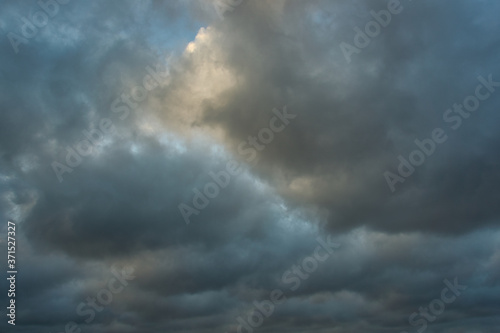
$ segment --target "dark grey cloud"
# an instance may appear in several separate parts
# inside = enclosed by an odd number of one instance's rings
[[[400,1],[404,9],[348,63],[339,45],[343,42],[353,44],[355,29],[371,20],[370,11],[386,10],[388,1],[356,1],[351,3],[274,1],[213,1],[69,2],[15,53],[6,34],[21,34],[22,16],[30,18],[40,9],[36,1],[2,4],[0,76],[0,218],[17,221],[18,301],[16,328],[2,321],[0,329],[10,332],[61,332],[69,321],[77,322],[82,332],[237,332],[240,318],[248,320],[258,302],[266,302],[274,289],[282,290],[286,298],[254,332],[416,332],[423,324],[408,321],[413,313],[422,321],[419,308],[428,306],[454,278],[467,287],[434,321],[427,321],[427,332],[491,333],[500,325],[498,318],[499,275],[498,220],[498,132],[500,91],[494,92],[454,131],[443,117],[445,111],[474,93],[480,76],[500,81],[497,5],[495,1]],[[397,172],[399,154],[407,158],[416,147],[414,140],[428,139],[435,128],[443,128],[449,138],[392,193],[384,177],[385,171]],[[89,324],[77,311],[81,303],[101,292],[113,276],[113,267],[133,266],[135,277]],[[193,196],[213,180],[209,174],[224,171],[228,161],[237,161],[243,170],[186,224],[178,206],[183,203],[194,207]],[[250,161],[239,146],[268,126],[271,118],[284,108],[296,117]],[[67,147],[77,150],[87,131],[98,128],[102,119],[108,119],[114,130],[104,136],[76,166],[68,166]],[[341,246],[305,278],[292,271],[314,255],[318,239],[331,238]],[[132,108],[122,98],[144,84],[146,75],[160,66],[164,80]],[[59,181],[52,165],[55,161],[72,168]],[[7,227],[1,227],[1,256],[6,257]],[[5,279],[0,289],[9,289]]]
[[[485,61],[485,54],[494,54],[498,39],[491,28],[491,19],[482,15],[483,7],[461,4],[423,2],[418,4],[406,3],[404,11],[347,67],[336,41],[352,39],[355,33],[349,28],[367,21],[356,17],[332,24],[327,17],[318,19],[320,9],[293,2],[285,2],[276,18],[271,10],[264,12],[251,7],[221,24],[229,26],[227,35],[216,29],[208,35],[215,41],[200,44],[204,51],[220,57],[229,71],[244,78],[226,92],[213,97],[213,102],[224,106],[215,108],[206,101],[195,123],[223,129],[230,146],[235,147],[250,134],[264,127],[272,104],[286,104],[302,119],[294,123],[261,154],[262,162],[255,172],[266,178],[287,197],[306,205],[314,205],[328,212],[330,225],[334,230],[344,230],[356,225],[366,225],[391,231],[422,230],[450,233],[462,232],[476,228],[478,224],[489,225],[497,220],[498,212],[492,201],[499,195],[490,184],[496,182],[494,172],[497,157],[479,147],[495,145],[495,134],[483,132],[481,124],[487,122],[492,126],[496,122],[495,105],[499,97],[495,94],[481,105],[481,109],[454,133],[442,118],[445,110],[474,92],[479,75],[497,77],[498,67],[492,57]],[[435,127],[443,127],[451,138],[404,184],[397,184],[398,193],[391,193],[383,176],[384,171],[394,172],[398,165],[398,154],[407,157],[416,148],[413,140],[429,138]],[[183,70],[204,71],[200,67],[216,66],[217,61],[194,56],[184,64]],[[306,14],[308,8],[314,12],[298,20],[292,20],[297,11]],[[383,9],[385,2],[370,3],[369,9]],[[328,29],[330,43],[326,43],[321,29]],[[419,213],[408,216],[407,210],[419,206]],[[443,179],[463,190],[458,192]],[[440,199],[438,209],[430,203]],[[490,180],[482,179],[482,174],[488,174]],[[467,205],[456,205],[460,201],[468,201]],[[169,114],[168,104],[162,112]],[[305,185],[315,190],[304,190]]]

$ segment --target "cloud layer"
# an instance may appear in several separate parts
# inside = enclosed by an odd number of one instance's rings
[[[427,332],[493,333],[497,331],[500,289],[499,204],[499,133],[500,79],[497,1],[400,1],[401,12],[347,62],[340,43],[356,44],[357,33],[392,1],[356,1],[349,3],[326,1],[243,1],[133,1],[59,4],[58,11],[30,38],[23,37],[23,17],[31,20],[42,7],[35,1],[2,4],[0,80],[0,217],[18,223],[17,260],[19,264],[16,328],[1,321],[2,330],[24,332],[62,332],[68,322],[76,322],[81,332],[248,332],[414,332],[425,327]],[[79,306],[105,289],[117,268],[133,267],[135,277],[91,320],[77,312]],[[423,316],[420,307],[428,307],[454,279],[468,287],[433,320]],[[229,163],[237,163],[239,170],[203,208],[197,207],[193,198],[207,196],[206,187]],[[264,304],[273,290],[281,290],[286,298],[257,327],[243,328],[255,312],[255,303]],[[437,127],[447,136],[420,165],[411,166],[411,153],[419,148],[415,141],[427,142]],[[309,273],[292,271],[313,257],[320,239],[341,245]],[[263,131],[279,109],[297,115],[267,143]],[[477,94],[478,84],[484,97],[476,111],[456,107]],[[197,211],[187,224],[178,207],[183,203]],[[1,227],[1,251],[6,256],[7,227]],[[15,48],[7,36],[10,32],[26,39]],[[386,171],[405,179],[389,186]],[[102,129],[102,120],[111,131],[88,136]]]

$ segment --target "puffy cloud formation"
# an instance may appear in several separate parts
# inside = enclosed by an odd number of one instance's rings
[[[497,333],[500,267],[499,186],[500,64],[498,9],[497,1],[295,1],[291,0],[137,1],[44,1],[3,2],[0,17],[2,57],[0,63],[0,179],[1,255],[7,257],[7,220],[17,222],[16,327],[1,320],[2,332],[193,332],[381,332]],[[0,282],[2,293],[9,289],[8,280]]]

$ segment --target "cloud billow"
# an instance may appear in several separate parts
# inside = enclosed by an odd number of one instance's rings
[[[365,27],[375,13],[388,8],[388,1],[359,1],[345,3],[318,0],[303,2],[282,0],[227,2],[231,9],[220,15],[221,2],[215,1],[164,1],[84,3],[70,0],[16,53],[7,37],[2,38],[0,114],[0,217],[18,223],[18,332],[63,331],[67,322],[78,322],[83,332],[245,332],[237,318],[246,319],[277,290],[287,291],[285,300],[272,311],[254,331],[291,332],[415,332],[424,327],[427,332],[493,333],[498,325],[499,229],[498,136],[500,94],[493,92],[453,130],[443,115],[475,92],[479,77],[499,81],[497,3],[491,0],[473,4],[465,1],[400,1],[403,10],[347,64],[340,44],[353,41],[356,27]],[[106,289],[114,267],[134,266],[135,277],[88,325],[76,311],[80,303]],[[210,175],[226,169],[228,161],[237,161],[241,170],[188,225],[179,211],[179,203],[192,203],[194,192],[214,180]],[[386,170],[398,175],[399,155],[406,159],[440,127],[448,137],[392,192],[384,176]],[[314,254],[318,237],[328,237],[342,245],[292,292],[282,275]],[[101,119],[109,119],[113,126],[71,172],[64,173],[62,183],[52,167],[54,161],[65,163],[68,147],[75,149]],[[113,102],[142,85],[146,74],[159,63],[166,65],[169,77],[128,110],[127,118],[113,111]],[[251,164],[238,147],[270,126],[270,120],[284,105],[295,118],[262,149],[256,149]],[[0,25],[5,36],[10,32],[21,34],[23,19],[42,9],[36,1],[1,4]],[[444,299],[440,293],[455,279],[468,288],[431,321],[418,310]],[[13,328],[2,320],[1,329],[10,332]],[[7,238],[7,228],[1,227],[2,240]]]

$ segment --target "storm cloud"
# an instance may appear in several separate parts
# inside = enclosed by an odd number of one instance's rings
[[[73,325],[76,332],[192,332],[365,332],[494,333],[500,326],[500,245],[500,173],[500,70],[499,3],[493,0],[473,1],[388,0],[364,1],[223,0],[203,1],[39,1],[1,3],[0,78],[0,253],[7,258],[7,221],[16,222],[16,326],[7,323],[5,314],[0,326],[4,332],[63,332]],[[7,294],[8,280],[0,282],[2,296]]]

